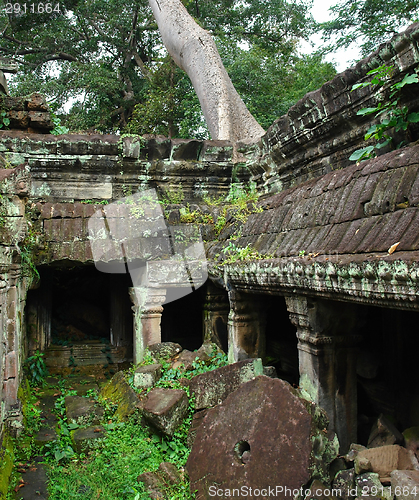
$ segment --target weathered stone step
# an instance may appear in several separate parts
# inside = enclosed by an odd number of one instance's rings
[[[59,367],[80,366],[99,365],[116,364],[126,361],[126,352],[125,348],[109,346],[98,341],[86,341],[82,342],[75,342],[70,346],[50,345],[45,353],[45,362],[48,367]]]

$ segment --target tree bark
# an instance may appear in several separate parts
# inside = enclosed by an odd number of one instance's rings
[[[198,25],[189,14],[180,0],[149,0],[149,4],[152,10],[165,46],[177,65],[187,73],[197,94],[212,138],[216,139],[229,140],[235,143],[239,141],[257,141],[265,132],[248,110],[235,89],[224,67],[215,44],[209,33]]]

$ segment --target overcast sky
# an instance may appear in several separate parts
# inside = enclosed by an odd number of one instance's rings
[[[337,71],[341,72],[352,65],[354,61],[360,58],[359,50],[354,49],[342,49],[326,56],[326,60],[334,63]],[[331,6],[337,3],[337,0],[314,0],[313,5],[312,14],[316,21],[321,22],[327,21],[330,17],[328,10]],[[313,42],[320,44],[321,40],[320,36],[313,37]],[[307,48],[306,50],[312,50]]]

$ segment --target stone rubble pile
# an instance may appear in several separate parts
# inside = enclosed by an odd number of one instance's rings
[[[177,483],[185,472],[189,475],[190,489],[197,492],[196,499],[224,498],[240,495],[249,498],[274,498],[304,500],[374,500],[412,500],[419,497],[418,429],[408,429],[403,435],[384,416],[380,416],[372,428],[367,447],[353,443],[345,456],[338,456],[339,443],[336,437],[331,440],[326,413],[313,403],[302,397],[299,391],[280,379],[258,359],[248,359],[188,378],[186,373],[192,369],[195,359],[207,361],[215,345],[205,345],[193,353],[183,349],[179,344],[161,343],[149,347],[154,363],[138,366],[133,374],[133,383],[140,395],[136,393],[128,383],[123,372],[118,372],[101,390],[101,397],[118,405],[117,415],[123,420],[138,410],[142,422],[155,432],[172,437],[188,415],[188,390],[195,398],[195,411],[187,440],[191,450],[185,471],[178,471],[173,464],[163,463],[157,471],[144,473],[138,478],[146,487],[151,499],[164,499],[168,485]],[[154,387],[162,375],[162,364],[168,363],[186,376],[180,380],[186,390]],[[71,412],[80,418],[80,411],[74,407],[77,397],[69,400],[72,406]],[[102,436],[96,427],[96,437]],[[83,449],[83,442],[76,447]]]

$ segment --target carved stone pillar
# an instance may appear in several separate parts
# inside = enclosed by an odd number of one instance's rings
[[[329,433],[336,432],[340,443],[340,453],[346,452],[352,442],[356,442],[357,436],[357,390],[356,367],[356,344],[362,338],[355,333],[359,322],[358,307],[353,304],[314,299],[301,296],[286,297],[287,308],[290,314],[290,319],[297,329],[299,356],[300,388],[309,394],[310,398],[327,412],[329,419]]]
[[[134,365],[142,361],[145,349],[149,345],[161,342],[161,317],[163,310],[162,304],[165,302],[166,294],[166,289],[146,287],[133,287],[129,289],[131,301],[135,304],[132,308],[134,312],[134,328],[133,351],[133,357]]]
[[[265,357],[266,341],[265,333],[266,321],[266,301],[263,300],[263,296],[243,293],[231,290],[228,294],[230,305],[230,311],[228,319],[228,356],[230,362],[235,362],[246,358]]]
[[[228,296],[226,291],[214,285],[214,284],[208,280],[204,308],[203,313],[204,329],[204,342],[212,342],[216,344],[227,353],[228,347],[228,336],[227,327],[229,311],[230,306],[229,305]]]

